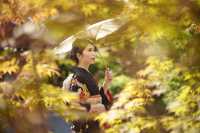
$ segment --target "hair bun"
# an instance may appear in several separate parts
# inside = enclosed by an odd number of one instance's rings
[[[79,48],[77,47],[73,47],[71,51],[69,52],[68,57],[69,58],[77,63],[78,63],[78,60],[77,53],[79,53]]]

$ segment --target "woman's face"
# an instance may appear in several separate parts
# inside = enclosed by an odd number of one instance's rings
[[[79,62],[83,62],[82,63],[90,65],[90,64],[94,64],[95,63],[96,55],[96,51],[95,46],[94,46],[90,44],[88,45],[87,46],[83,51],[79,58]]]

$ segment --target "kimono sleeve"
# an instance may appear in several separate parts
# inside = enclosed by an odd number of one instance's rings
[[[113,99],[111,92],[108,90],[105,92],[103,88],[104,87],[100,87],[100,94],[102,98],[102,102],[107,110],[109,109],[112,103]]]

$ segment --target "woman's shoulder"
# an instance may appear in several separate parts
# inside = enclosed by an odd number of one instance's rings
[[[71,68],[71,72],[77,75],[81,75],[79,76],[83,75],[87,75],[89,73],[86,69],[79,67],[76,66]]]
[[[77,86],[81,87],[83,86],[81,85],[85,83],[81,81],[79,77],[76,73],[71,73],[71,75],[70,73],[64,81],[63,80],[63,84],[62,88],[65,89],[69,90],[72,84],[72,86],[75,85],[79,85]]]
[[[74,74],[69,74],[67,78],[63,81],[63,84],[62,88],[64,89],[68,89],[70,86],[70,84]]]
[[[90,71],[89,73],[86,69],[79,67],[73,67],[73,69],[71,69],[73,74],[77,77],[77,80],[83,83],[85,83],[89,80],[93,78],[91,74],[90,75]]]
[[[77,69],[77,67],[72,67],[69,69],[70,73],[64,80],[63,83],[63,87],[68,86],[73,78],[76,77],[77,77],[77,72],[78,74]]]

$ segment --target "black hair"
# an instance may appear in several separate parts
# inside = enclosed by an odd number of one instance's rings
[[[78,56],[76,55],[81,54],[82,54],[83,50],[89,45],[87,44],[90,44],[94,46],[95,51],[98,51],[97,47],[94,45],[94,41],[89,39],[76,39],[74,43],[73,42],[72,50],[70,52],[68,57],[72,60],[75,61],[76,64],[80,63],[79,62]]]

